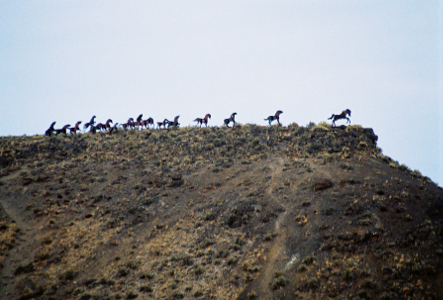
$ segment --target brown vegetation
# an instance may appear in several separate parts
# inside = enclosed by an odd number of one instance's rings
[[[130,131],[109,135],[6,137],[0,138],[0,271],[2,285],[0,299],[305,299],[441,299],[443,295],[443,191],[426,177],[383,155],[376,145],[377,137],[372,130],[356,126],[333,128],[325,123],[303,127],[293,124],[288,127],[245,125],[232,128],[183,128],[167,131]]]

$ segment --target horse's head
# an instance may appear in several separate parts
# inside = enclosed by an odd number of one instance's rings
[[[278,116],[283,113],[283,111],[279,110],[278,110],[275,115]]]
[[[209,119],[208,118],[210,119],[211,118],[211,114],[206,114],[205,119]]]
[[[113,123],[112,119],[108,119],[106,123],[109,125],[109,123]]]
[[[345,113],[346,111],[348,115],[351,116],[351,110],[347,109],[346,109]]]

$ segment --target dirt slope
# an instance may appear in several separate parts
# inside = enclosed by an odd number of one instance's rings
[[[443,190],[420,174],[382,155],[376,145],[377,138],[371,130],[356,126],[333,128],[325,124],[304,128],[294,124],[286,128],[247,125],[234,128],[185,128],[176,130],[132,131],[106,134],[48,137],[0,137],[0,299],[412,299],[443,299]]]

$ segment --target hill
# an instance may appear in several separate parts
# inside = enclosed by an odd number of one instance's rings
[[[288,127],[245,125],[232,128],[183,128],[175,130],[135,130],[113,134],[86,134],[51,137],[42,136],[0,137],[0,249],[1,275],[0,299],[338,299],[443,299],[443,190],[426,177],[383,155],[376,145],[377,137],[371,129],[354,126],[333,128],[323,123],[304,127],[293,124]]]

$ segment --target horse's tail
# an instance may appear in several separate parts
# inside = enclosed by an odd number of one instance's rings
[[[336,114],[331,114],[333,115],[329,118],[327,119],[329,120],[333,119],[335,115]]]

